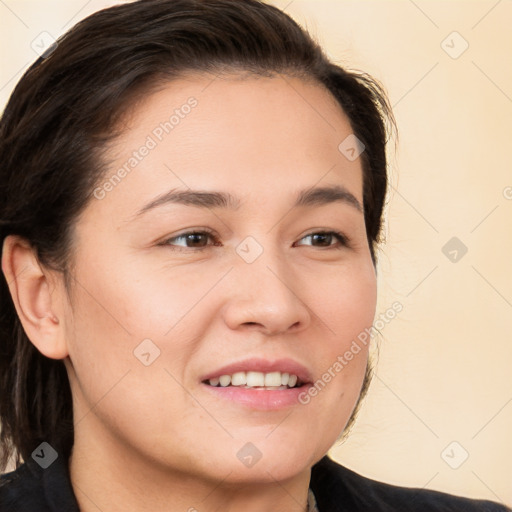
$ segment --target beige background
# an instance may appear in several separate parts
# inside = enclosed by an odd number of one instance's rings
[[[385,311],[395,300],[403,304],[403,311],[381,330],[378,371],[349,440],[331,450],[331,455],[347,466],[370,477],[395,484],[429,488],[512,503],[512,381],[510,371],[512,357],[512,169],[509,151],[512,144],[512,1],[362,1],[276,0],[272,3],[284,9],[318,38],[333,59],[350,67],[368,71],[384,83],[390,95],[400,132],[398,152],[391,157],[392,187],[388,210],[387,242],[381,253],[379,267],[379,311]],[[98,9],[116,3],[108,0],[1,0],[0,5],[0,49],[1,53],[0,102],[3,106],[21,73],[36,56],[30,44],[44,30],[57,37],[75,22]],[[468,248],[467,254],[452,263],[441,249],[454,236]],[[469,456],[456,470],[451,468],[461,462],[466,451]]]

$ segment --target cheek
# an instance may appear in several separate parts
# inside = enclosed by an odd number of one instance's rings
[[[310,282],[305,284],[310,291],[310,300],[312,304],[316,304],[316,312],[323,323],[331,341],[325,344],[325,348],[332,354],[336,354],[350,346],[351,341],[371,326],[374,319],[377,296],[376,277],[373,265],[364,260],[339,270],[333,270],[315,279],[314,284]]]
[[[211,320],[214,309],[208,306],[213,302],[202,300],[219,279],[219,272],[207,271],[206,265],[199,271],[195,271],[138,265],[126,257],[97,260],[95,265],[87,265],[88,258],[84,256],[82,266],[76,268],[77,278],[73,296],[71,321],[66,327],[70,357],[77,382],[77,394],[85,410],[101,400],[104,405],[109,401],[102,398],[113,385],[121,389],[120,381],[130,383],[129,400],[143,416],[148,414],[157,415],[158,411],[149,403],[157,401],[164,382],[167,389],[176,393],[174,401],[179,397],[177,385],[165,371],[169,370],[179,383],[183,381],[188,362],[193,355]],[[126,400],[121,399],[112,404],[112,410],[118,410]],[[146,403],[148,409],[142,413]],[[134,411],[130,404],[129,411]]]
[[[314,286],[304,283],[303,290],[310,290],[308,297],[313,310],[322,326],[322,334],[310,348],[310,353],[315,353],[319,363],[318,367],[319,373],[313,387],[299,398],[303,404],[311,408],[312,413],[319,418],[319,427],[325,431],[325,449],[329,449],[331,443],[340,433],[348,421],[359,397],[366,371],[370,338],[368,333],[374,319],[377,295],[376,278],[373,265],[362,262],[317,279]]]
[[[160,267],[154,269],[134,264],[128,260],[121,264],[121,257],[114,266],[105,262],[92,268],[83,268],[79,279],[87,285],[78,287],[74,307],[74,332],[87,337],[88,353],[95,346],[108,358],[110,353],[126,361],[138,342],[148,338],[158,340],[174,338],[172,346],[176,347],[176,335],[197,307],[203,297],[218,281],[218,273],[175,269],[170,270]]]

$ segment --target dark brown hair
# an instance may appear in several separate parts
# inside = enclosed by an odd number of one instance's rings
[[[144,0],[117,6],[97,12],[80,22],[58,40],[55,49],[39,59],[26,71],[11,95],[0,122],[0,242],[9,234],[21,235],[32,245],[41,264],[68,275],[71,263],[72,229],[77,217],[91,199],[93,190],[106,171],[100,152],[116,134],[116,127],[128,105],[151,92],[155,86],[191,71],[218,73],[225,70],[268,76],[278,73],[296,76],[322,84],[329,90],[349,118],[353,131],[366,148],[362,154],[365,223],[373,261],[381,230],[382,214],[387,188],[386,150],[388,121],[393,124],[392,115],[381,87],[368,75],[348,71],[330,61],[310,36],[281,10],[256,0]],[[18,465],[21,457],[26,460],[41,441],[46,441],[63,454],[69,455],[73,442],[72,398],[63,361],[46,358],[37,351],[27,337],[18,318],[4,276],[0,280],[0,423],[0,470],[13,454]]]

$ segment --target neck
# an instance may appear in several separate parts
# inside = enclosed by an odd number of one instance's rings
[[[81,512],[96,512],[103,509],[112,512],[124,512],[128,510],[135,512],[212,512],[216,511],[231,512],[259,512],[268,510],[287,512],[306,512],[309,483],[311,474],[310,468],[286,480],[265,482],[236,481],[232,476],[232,472],[216,477],[206,475],[200,476],[175,468],[163,467],[158,461],[146,459],[132,448],[123,446],[120,441],[111,439],[106,443],[89,431],[85,437],[79,430],[75,432],[75,442],[70,462],[71,483]]]

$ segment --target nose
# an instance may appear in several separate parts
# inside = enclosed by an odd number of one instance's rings
[[[298,287],[299,280],[282,256],[271,257],[266,250],[266,254],[250,264],[240,260],[233,272],[232,286],[229,299],[226,304],[223,312],[224,320],[229,327],[234,330],[246,329],[259,331],[267,335],[273,335],[300,331],[308,327],[311,321],[312,312],[307,303],[307,289]]]

